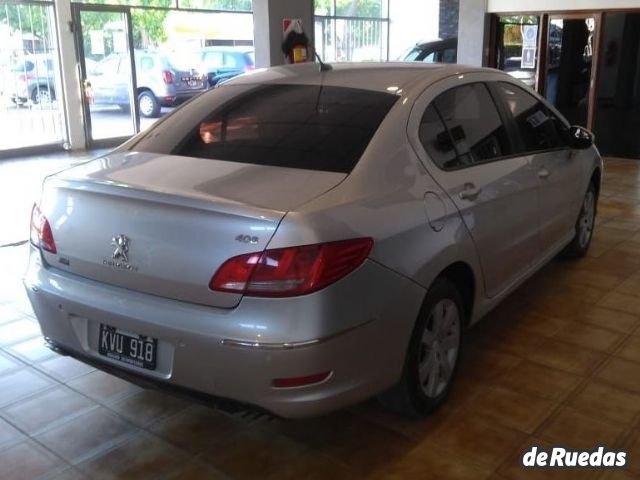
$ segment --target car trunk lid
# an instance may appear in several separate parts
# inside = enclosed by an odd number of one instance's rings
[[[342,181],[346,174],[254,165],[205,159],[133,152],[110,155],[62,172],[46,180],[41,207],[51,226],[58,253],[43,252],[44,259],[52,266],[100,282],[173,299],[232,309],[240,300],[240,295],[209,290],[209,281],[222,263],[233,256],[264,250],[286,212],[322,194]]]

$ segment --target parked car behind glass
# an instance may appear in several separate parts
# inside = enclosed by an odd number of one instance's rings
[[[206,78],[199,70],[199,59],[194,54],[167,54],[144,50],[135,50],[135,57],[137,88],[137,98],[140,114],[145,117],[158,117],[162,106],[175,106],[204,91],[207,87]],[[95,103],[103,105],[117,105],[123,108],[130,108],[129,87],[131,79],[129,58],[124,54],[112,54],[97,64],[93,71],[89,71],[87,76],[92,88]]]
[[[207,74],[209,86],[213,86],[223,81],[234,77],[240,74],[253,70],[255,65],[253,50],[240,47],[205,47],[199,52],[202,59],[202,64]]]
[[[457,63],[457,38],[448,38],[450,39],[438,40],[417,44],[402,56],[401,60],[406,61],[411,61],[427,63]]]
[[[45,338],[62,351],[116,373],[166,386],[181,387],[254,405],[288,418],[317,415],[379,395],[389,407],[412,415],[429,413],[445,401],[458,364],[463,329],[476,322],[557,254],[585,256],[592,237],[602,166],[590,132],[570,125],[548,102],[504,72],[453,65],[391,64],[337,64],[321,73],[316,63],[280,67],[234,78],[198,97],[108,155],[46,178],[41,203],[33,208],[30,262],[24,282]]]
[[[21,57],[11,64],[11,75],[9,89],[9,94],[15,104],[21,105],[30,101],[36,104],[48,104],[55,100],[57,94],[55,81],[56,75],[56,63],[53,56],[49,54],[34,54]]]

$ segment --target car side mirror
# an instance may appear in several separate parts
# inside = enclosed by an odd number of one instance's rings
[[[576,149],[587,149],[591,147],[594,143],[594,137],[592,133],[587,129],[583,127],[577,125],[573,125],[568,129],[569,147]]]

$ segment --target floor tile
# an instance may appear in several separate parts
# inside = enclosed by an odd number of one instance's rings
[[[346,465],[338,460],[325,455],[317,451],[309,451],[279,466],[269,475],[261,477],[270,480],[298,480],[303,478],[306,480],[323,480],[327,479],[336,480],[351,480],[358,477],[357,473]],[[392,476],[385,473],[385,478],[392,478]]]
[[[50,452],[33,442],[28,441],[17,445],[5,450],[0,451],[0,478],[14,480],[33,480],[46,474],[52,474],[65,468],[64,462],[59,458]]]
[[[582,389],[572,397],[568,403],[570,406],[583,413],[601,419],[620,423],[624,425],[630,425],[640,412],[640,395],[603,384],[597,381],[591,381]]]
[[[39,325],[32,320],[24,318],[0,326],[0,346],[6,346],[24,340],[40,336],[42,335]]]
[[[345,425],[319,444],[317,448],[327,455],[340,461],[356,471],[359,476],[367,476],[387,463],[404,457],[406,453],[415,447],[418,442],[385,427],[365,420],[359,420]],[[307,445],[303,440],[300,444]]]
[[[74,464],[81,462],[105,452],[123,442],[136,433],[137,429],[111,413],[103,407],[99,407],[36,436],[35,439],[67,461]]]
[[[610,352],[622,342],[624,338],[623,334],[617,333],[610,330],[596,327],[575,322],[572,322],[555,333],[554,338],[573,344],[594,350],[605,352]]]
[[[0,327],[6,324],[20,319],[24,317],[24,313],[17,309],[10,306],[4,305],[0,305]]]
[[[177,469],[189,460],[189,455],[154,436],[146,433],[140,433],[131,439],[100,455],[94,457],[78,465],[79,469],[92,478],[99,479],[126,478],[139,480],[160,478]]]
[[[628,295],[628,294],[619,293],[616,291],[612,291],[604,296],[598,303],[599,306],[616,310],[635,315],[640,315],[640,297]]]
[[[535,396],[522,394],[504,388],[489,386],[484,386],[468,403],[465,408],[469,414],[476,413],[499,425],[530,434],[546,419],[557,406],[555,402]]]
[[[640,363],[640,336],[632,336],[625,340],[625,341],[618,351],[616,351],[615,355],[622,358]]]
[[[563,407],[554,414],[544,425],[540,427],[536,435],[542,439],[553,444],[561,444],[564,448],[589,450],[598,445],[605,445],[611,448],[618,447],[626,426],[605,421],[600,417],[595,419],[593,415],[582,413],[572,408]]]
[[[38,362],[47,358],[51,358],[58,355],[45,345],[45,341],[41,336],[11,345],[7,349],[11,354],[19,357],[24,361],[32,363]]]
[[[417,447],[399,460],[386,465],[372,478],[381,479],[395,479],[399,480],[410,479],[472,480],[482,480],[491,476],[492,468],[475,463],[430,444]]]
[[[74,379],[68,382],[68,386],[86,395],[101,403],[107,404],[116,401],[141,390],[141,388],[126,381],[102,371],[98,370],[92,372]]]
[[[4,375],[0,376],[0,408],[20,399],[40,391],[50,388],[56,384],[52,381],[30,369],[23,369],[15,372],[11,372]]]
[[[640,324],[640,317],[617,310],[605,308],[598,306],[591,306],[580,310],[573,319],[579,322],[589,324],[597,327],[604,328],[627,334],[635,330]]]
[[[594,371],[598,366],[607,357],[602,353],[553,339],[549,339],[539,346],[541,347],[530,355],[529,359],[543,365],[577,375],[587,375]]]
[[[43,361],[35,365],[34,367],[62,382],[68,381],[96,370],[97,369],[68,356],[56,356],[56,357]]]
[[[640,393],[640,363],[633,362],[620,358],[612,357],[597,372],[596,377],[603,382],[635,393]]]
[[[183,464],[179,470],[175,472],[169,472],[165,479],[168,480],[230,480],[228,476],[213,467],[198,459],[195,459]]]
[[[477,415],[472,413],[463,415],[452,415],[449,421],[444,422],[429,435],[428,440],[431,444],[443,449],[464,459],[479,463],[481,465],[492,468],[497,468],[510,454],[517,445],[525,438],[525,434],[496,424],[489,420],[481,418]]]
[[[12,371],[22,368],[24,365],[13,359],[8,356],[4,355],[0,352],[0,376]]]
[[[13,445],[22,441],[26,438],[21,432],[6,421],[0,418],[0,450],[5,449],[9,446]]]
[[[30,435],[49,427],[53,424],[66,422],[70,417],[78,415],[89,409],[97,407],[96,403],[76,392],[63,386],[60,386],[54,389],[48,390],[12,404],[2,409],[1,414]]]
[[[574,390],[585,377],[569,373],[542,365],[529,361],[524,361],[507,372],[501,377],[493,382],[497,385],[522,394],[531,395],[550,400],[559,401],[566,397],[570,392]]]
[[[152,390],[143,390],[109,405],[109,407],[139,426],[146,426],[159,419],[173,415],[186,408],[191,404],[187,401],[177,397]]]
[[[281,466],[293,461],[304,453],[304,447],[296,442],[283,436],[255,429],[248,429],[239,432],[229,437],[223,442],[206,449],[201,456],[203,460],[235,479],[248,479],[263,478],[272,474]]]
[[[194,405],[187,408],[176,415],[152,424],[149,428],[152,432],[179,447],[193,453],[200,453],[210,447],[225,441],[244,427],[241,423],[211,409],[198,405]]]

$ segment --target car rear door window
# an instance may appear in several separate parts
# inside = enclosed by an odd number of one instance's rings
[[[497,89],[502,99],[514,118],[522,143],[522,148],[525,153],[530,153],[561,148],[565,147],[562,130],[563,124],[542,102],[523,89],[507,82],[497,82]]]
[[[234,98],[205,118],[198,121],[191,133],[170,152],[177,155],[216,159],[255,164],[340,172],[350,172],[361,156],[380,124],[399,96],[387,93],[351,88],[314,85],[289,85],[279,84],[258,86],[249,92]],[[142,141],[135,146],[136,150],[156,149]]]
[[[459,168],[498,159],[513,153],[507,133],[497,109],[487,88],[483,83],[475,83],[453,88],[439,95],[431,104],[448,130],[448,139],[437,127],[429,128],[428,123],[433,120],[433,113],[427,109],[420,130],[421,141],[438,166],[445,169]],[[441,151],[436,154],[429,152],[436,144]],[[455,150],[456,156],[452,158],[451,146]],[[446,155],[441,154],[446,150]]]
[[[444,169],[454,168],[458,165],[456,149],[448,131],[441,119],[434,103],[430,104],[422,118],[419,133],[419,137],[425,149],[433,161],[439,166]]]

